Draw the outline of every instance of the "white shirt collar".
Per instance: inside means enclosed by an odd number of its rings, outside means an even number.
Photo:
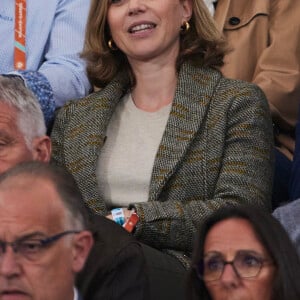
[[[74,289],[74,300],[79,300],[79,295],[77,290],[74,286],[73,291]]]
[[[214,5],[213,3],[218,1],[216,0],[203,0],[207,7],[211,15],[214,16],[215,10]]]

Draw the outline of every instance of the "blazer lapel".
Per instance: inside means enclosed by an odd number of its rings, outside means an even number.
[[[66,165],[73,175],[84,198],[85,203],[96,213],[103,215],[107,214],[107,209],[99,193],[96,172],[97,162],[100,151],[105,141],[105,135],[107,126],[115,108],[120,98],[124,95],[124,91],[122,83],[120,79],[116,79],[104,89],[89,96],[81,100],[77,107],[77,118],[72,118],[66,131],[66,135],[69,141],[68,145],[65,149]]]
[[[176,170],[177,166],[184,157],[187,150],[195,135],[200,129],[209,107],[215,88],[221,77],[220,73],[211,69],[195,68],[188,64],[184,64],[181,68],[179,76],[177,88],[168,121],[156,157],[153,168],[152,177],[150,185],[149,200],[157,200],[163,188],[168,180]]]
[[[177,166],[183,158],[189,146],[200,127],[206,114],[216,86],[221,76],[219,72],[211,69],[195,68],[188,64],[184,64],[181,68],[179,75],[178,83],[169,118],[156,157],[153,168],[152,177],[150,185],[149,200],[156,200],[170,177],[175,171]],[[66,130],[66,134],[70,142],[65,149],[66,165],[74,176],[82,193],[85,197],[85,203],[97,213],[104,215],[107,213],[107,209],[99,193],[96,175],[96,169],[98,157],[105,140],[105,134],[107,126],[117,104],[122,97],[127,91],[128,85],[122,76],[118,76],[115,80],[104,89],[87,97],[80,101],[80,109],[75,112],[78,114],[77,118],[72,118]]]

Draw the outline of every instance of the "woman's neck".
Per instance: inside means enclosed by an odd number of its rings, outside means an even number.
[[[177,74],[176,70],[175,65],[165,64],[167,65],[148,63],[141,63],[133,66],[132,65],[136,79],[136,85],[132,91],[132,98],[135,104],[139,109],[150,112],[154,112],[171,103],[173,100],[175,93],[177,81]]]

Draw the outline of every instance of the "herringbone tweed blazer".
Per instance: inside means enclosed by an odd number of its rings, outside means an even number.
[[[254,85],[240,81],[225,79],[218,71],[208,68],[198,68],[184,63],[179,73],[178,83],[170,114],[154,163],[148,202],[134,204],[140,218],[135,234],[138,240],[162,250],[167,250],[184,259],[182,254],[190,254],[194,235],[204,218],[219,207],[230,204],[236,205],[244,203],[256,205],[266,209],[270,208],[270,202],[272,183],[272,152],[273,140],[269,109],[264,95],[259,88]],[[53,161],[57,164],[65,166],[73,175],[83,195],[84,201],[96,214],[107,215],[108,210],[97,187],[96,172],[97,159],[105,141],[106,129],[114,110],[120,99],[128,90],[127,79],[120,75],[103,89],[80,100],[70,102],[59,112],[52,132],[53,150]]]

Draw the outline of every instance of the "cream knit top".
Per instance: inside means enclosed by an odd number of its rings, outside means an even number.
[[[99,156],[97,168],[97,179],[100,192],[109,207],[125,207],[132,203],[144,202],[148,201],[149,187],[155,156],[165,128],[171,108],[170,104],[155,112],[148,112],[138,109],[135,105],[132,99],[131,94],[127,94],[119,103],[109,123],[106,134],[107,138]]]

